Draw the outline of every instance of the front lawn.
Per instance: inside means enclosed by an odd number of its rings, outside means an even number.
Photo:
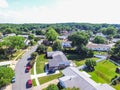
[[[61,77],[62,75],[61,71],[59,74],[57,74],[46,76],[38,78],[41,85],[42,84],[43,84],[50,81]]]
[[[102,61],[98,63],[97,62],[97,66],[95,66],[95,71],[91,72],[88,73],[92,76],[91,78],[95,81],[99,83],[108,83],[109,84],[110,83],[112,78],[116,75],[120,76],[115,72],[117,66],[113,64],[113,63],[108,60],[104,61]],[[116,88],[120,88],[120,85],[116,85],[116,86],[113,87],[117,89],[115,90],[120,90]]]
[[[35,86],[36,86],[36,82],[34,78],[32,81],[32,85]]]
[[[45,58],[45,54],[42,54],[38,56],[36,62],[36,72],[37,74],[44,73],[44,67],[46,62],[48,62],[47,58],[46,60]]]

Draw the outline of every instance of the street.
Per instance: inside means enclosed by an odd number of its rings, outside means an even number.
[[[31,53],[35,51],[37,47],[37,44],[36,46],[32,46],[31,49],[26,52],[18,62],[16,65],[15,69],[15,73],[16,81],[17,82],[13,83],[12,88],[12,90],[32,90],[32,88],[27,88],[26,82],[27,84],[27,82],[30,78],[30,74],[25,72],[26,66],[28,64]]]

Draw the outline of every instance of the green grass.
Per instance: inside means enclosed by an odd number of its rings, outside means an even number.
[[[92,60],[93,60],[95,61],[99,59],[97,58],[93,58],[95,57],[91,58],[87,58],[82,60],[73,60],[73,62],[78,66],[80,66],[86,63],[84,62],[89,59]]]
[[[62,75],[61,71],[59,74],[51,75],[38,78],[41,85],[42,84],[43,84],[50,81],[58,78],[62,76]]]
[[[44,68],[45,64],[48,60],[44,58],[45,56],[45,54],[42,54],[38,56],[36,62],[36,72],[37,74],[42,73],[44,72]]]
[[[88,73],[92,76],[91,78],[95,81],[99,83],[108,83],[109,84],[110,83],[112,78],[116,75],[120,76],[118,75],[120,74],[115,73],[116,68],[117,66],[113,64],[113,63],[108,60],[104,61],[97,63],[97,66],[95,66],[95,71],[91,72]],[[120,88],[120,85],[117,85],[113,87],[117,90],[120,90],[117,88]]]
[[[35,86],[37,86],[36,83],[35,79],[32,80],[32,85]]]
[[[47,49],[47,52],[51,52],[52,51],[52,47],[49,46]]]
[[[34,67],[32,67],[31,70],[31,74],[34,75]]]
[[[95,54],[106,55],[107,53],[108,52],[104,52],[100,51],[102,52],[96,51],[94,51],[94,56]]]

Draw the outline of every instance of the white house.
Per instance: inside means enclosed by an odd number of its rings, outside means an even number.
[[[83,70],[82,72],[77,69],[78,68],[72,67],[67,67],[67,68],[62,71],[62,72],[64,76],[60,78],[59,77],[59,82],[62,87],[67,88],[71,88],[75,87],[80,89],[81,90],[116,90],[114,88],[107,84],[103,84],[97,83],[90,78],[91,76],[85,72]]]
[[[106,51],[110,50],[112,46],[110,45],[103,44],[99,44],[89,43],[89,45],[88,43],[86,47],[89,49],[99,51]]]
[[[102,33],[97,33],[96,36],[101,36],[105,38],[107,36]]]

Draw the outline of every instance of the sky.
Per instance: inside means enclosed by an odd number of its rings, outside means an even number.
[[[120,5],[119,5],[120,0],[0,0],[0,23],[62,23],[69,22],[88,23],[109,23],[120,24]]]

